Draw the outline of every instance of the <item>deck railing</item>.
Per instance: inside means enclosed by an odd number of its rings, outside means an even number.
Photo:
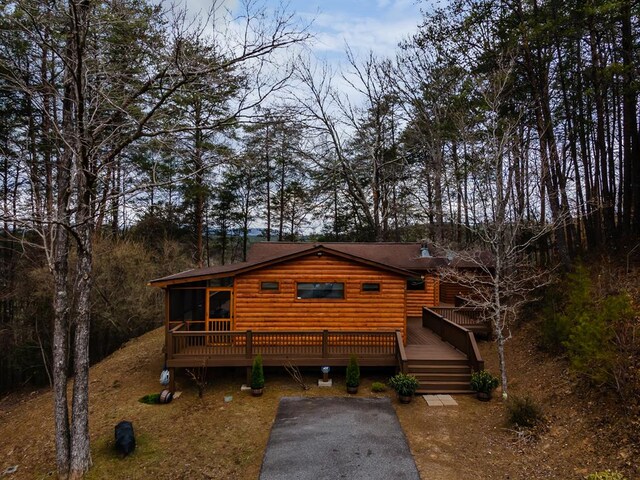
[[[441,339],[449,343],[462,352],[466,354],[473,369],[477,371],[484,369],[484,362],[480,353],[473,333],[467,329],[447,319],[430,308],[423,307],[422,316],[422,321],[423,327],[428,328],[441,337]]]
[[[488,334],[490,331],[490,324],[484,316],[484,310],[479,308],[471,307],[429,307],[429,309],[450,321],[466,328],[470,328],[476,330],[485,330]]]
[[[467,298],[461,295],[455,295],[454,300],[454,305],[457,307],[461,307],[468,306],[470,302],[471,301]]]
[[[402,334],[398,331],[375,332],[311,331],[279,331],[275,332],[255,331],[199,331],[187,330],[186,325],[178,324],[167,332],[167,361],[193,359],[195,363],[206,360],[211,360],[213,364],[222,364],[225,360],[250,359],[260,353],[267,364],[287,359],[326,359],[328,365],[333,360],[347,361],[350,355],[356,355],[361,363],[366,364],[366,360],[383,359],[385,364],[397,364],[401,369],[406,358],[402,341]]]

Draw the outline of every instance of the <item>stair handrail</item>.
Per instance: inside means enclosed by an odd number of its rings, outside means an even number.
[[[423,327],[428,328],[441,337],[441,339],[449,343],[462,352],[466,354],[471,366],[474,371],[484,370],[484,361],[481,356],[474,334],[469,330],[445,318],[427,307],[423,307],[422,318]]]
[[[396,355],[398,362],[398,366],[401,373],[407,373],[407,369],[408,359],[405,351],[402,334],[401,330],[396,330]]]

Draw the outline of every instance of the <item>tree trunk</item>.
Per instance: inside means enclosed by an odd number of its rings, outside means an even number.
[[[72,146],[67,142],[56,166],[56,180],[58,195],[57,202],[56,225],[54,229],[53,248],[53,264],[51,268],[54,280],[54,294],[53,303],[54,317],[53,350],[52,354],[53,366],[55,438],[56,448],[56,462],[59,479],[67,478],[70,468],[70,435],[67,393],[68,367],[69,319],[68,277],[69,237],[67,229],[70,223],[69,203],[71,196],[71,169],[73,154]],[[62,131],[65,138],[73,138],[72,114],[74,93],[72,68],[68,64],[64,74],[64,93],[62,109]],[[68,33],[67,44],[65,53],[68,58],[73,58],[73,27]]]
[[[197,266],[201,268],[204,262],[204,251],[203,247],[205,192],[204,165],[202,143],[202,121],[201,102],[196,99],[194,107],[195,111],[194,125],[195,123],[194,140],[194,179],[195,185],[194,214],[195,254],[195,262]]]
[[[53,303],[54,315],[52,368],[53,372],[54,410],[56,455],[58,477],[65,479],[69,471],[69,428],[67,391],[68,369],[68,352],[69,330],[68,322],[69,314],[69,301],[67,291],[69,244],[68,236],[64,224],[59,223],[55,229],[54,248],[54,262],[52,270],[54,281],[54,296]],[[59,200],[59,212],[66,212],[66,206],[62,206]],[[58,221],[65,220],[60,218],[62,214],[58,213]],[[57,176],[60,180],[60,166]]]
[[[499,249],[496,253],[496,260],[495,271],[493,277],[493,299],[492,312],[493,318],[492,323],[497,346],[502,389],[502,395],[505,400],[508,398],[508,378],[506,366],[506,361],[504,347],[506,339],[504,334],[507,319],[503,311],[501,288],[501,275],[500,273],[502,252]]]
[[[271,242],[271,199],[270,195],[271,189],[271,170],[269,153],[269,125],[267,122],[265,130],[265,152],[266,174],[266,207],[267,225],[266,238],[267,242]]]
[[[281,155],[280,185],[279,198],[279,218],[278,237],[278,241],[283,241],[284,230],[284,226],[285,194],[286,170],[285,151],[284,145],[283,144]],[[284,144],[284,138],[283,141]]]
[[[91,465],[89,427],[89,343],[90,301],[92,282],[92,247],[94,228],[94,220],[92,208],[96,185],[94,175],[95,166],[91,161],[89,155],[90,135],[87,129],[85,108],[86,102],[85,67],[84,62],[86,54],[84,50],[88,26],[90,3],[85,0],[75,0],[70,4],[74,29],[74,86],[75,113],[73,135],[75,168],[73,176],[78,205],[75,220],[76,224],[78,260],[74,285],[77,298],[72,322],[75,328],[73,348],[74,356],[74,379],[71,420],[70,453],[70,479],[81,478]]]
[[[75,318],[74,347],[74,376],[71,431],[70,473],[70,479],[81,478],[91,465],[89,426],[89,343],[90,321],[90,297],[92,286],[92,236],[91,221],[87,219],[86,226],[82,228],[81,236],[83,245],[79,248],[75,287],[77,295]]]
[[[640,216],[640,199],[637,195],[640,191],[640,180],[638,173],[640,162],[640,134],[637,121],[637,94],[633,85],[636,80],[636,71],[634,67],[634,47],[631,20],[631,2],[627,0],[622,4],[622,54],[624,67],[623,86],[623,132],[624,152],[623,183],[622,187],[623,193],[623,225],[625,235],[637,234],[640,230],[638,223]],[[632,213],[635,209],[635,219]]]

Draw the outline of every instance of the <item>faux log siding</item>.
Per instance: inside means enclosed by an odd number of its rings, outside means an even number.
[[[439,306],[439,278],[425,274],[425,291],[407,291],[407,317],[421,317],[423,306]]]
[[[469,294],[470,290],[468,287],[460,285],[456,283],[448,282],[442,282],[440,286],[440,300],[442,303],[455,304],[455,295],[460,295],[464,296]]]
[[[305,257],[244,274],[235,278],[235,330],[276,330],[284,331],[307,330],[370,331],[383,330],[401,330],[406,342],[405,278],[397,275],[328,255],[320,257],[314,256]],[[298,300],[296,296],[296,282],[343,282],[345,286],[345,299],[314,299]],[[260,292],[260,282],[279,281],[279,292]],[[363,282],[380,282],[381,292],[362,293],[361,288]]]

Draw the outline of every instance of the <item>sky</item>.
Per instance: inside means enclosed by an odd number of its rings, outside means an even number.
[[[366,55],[369,50],[380,56],[393,56],[398,43],[416,31],[416,27],[421,18],[420,9],[414,0],[291,0],[291,6],[305,21],[314,19],[312,29],[316,36],[312,49],[320,56],[327,56],[330,60],[343,57],[346,43],[357,53]]]
[[[421,19],[420,7],[425,5],[424,1],[417,5],[418,0],[287,0],[288,11],[293,12],[305,23],[312,22],[311,33],[315,35],[310,47],[318,58],[327,60],[332,64],[346,63],[345,45],[348,44],[357,56],[366,56],[370,50],[378,56],[394,56],[398,43],[415,32]],[[190,11],[205,10],[211,5],[211,0],[185,0]],[[239,0],[217,0],[233,11],[238,7]],[[280,0],[265,0],[266,4],[280,5]]]

